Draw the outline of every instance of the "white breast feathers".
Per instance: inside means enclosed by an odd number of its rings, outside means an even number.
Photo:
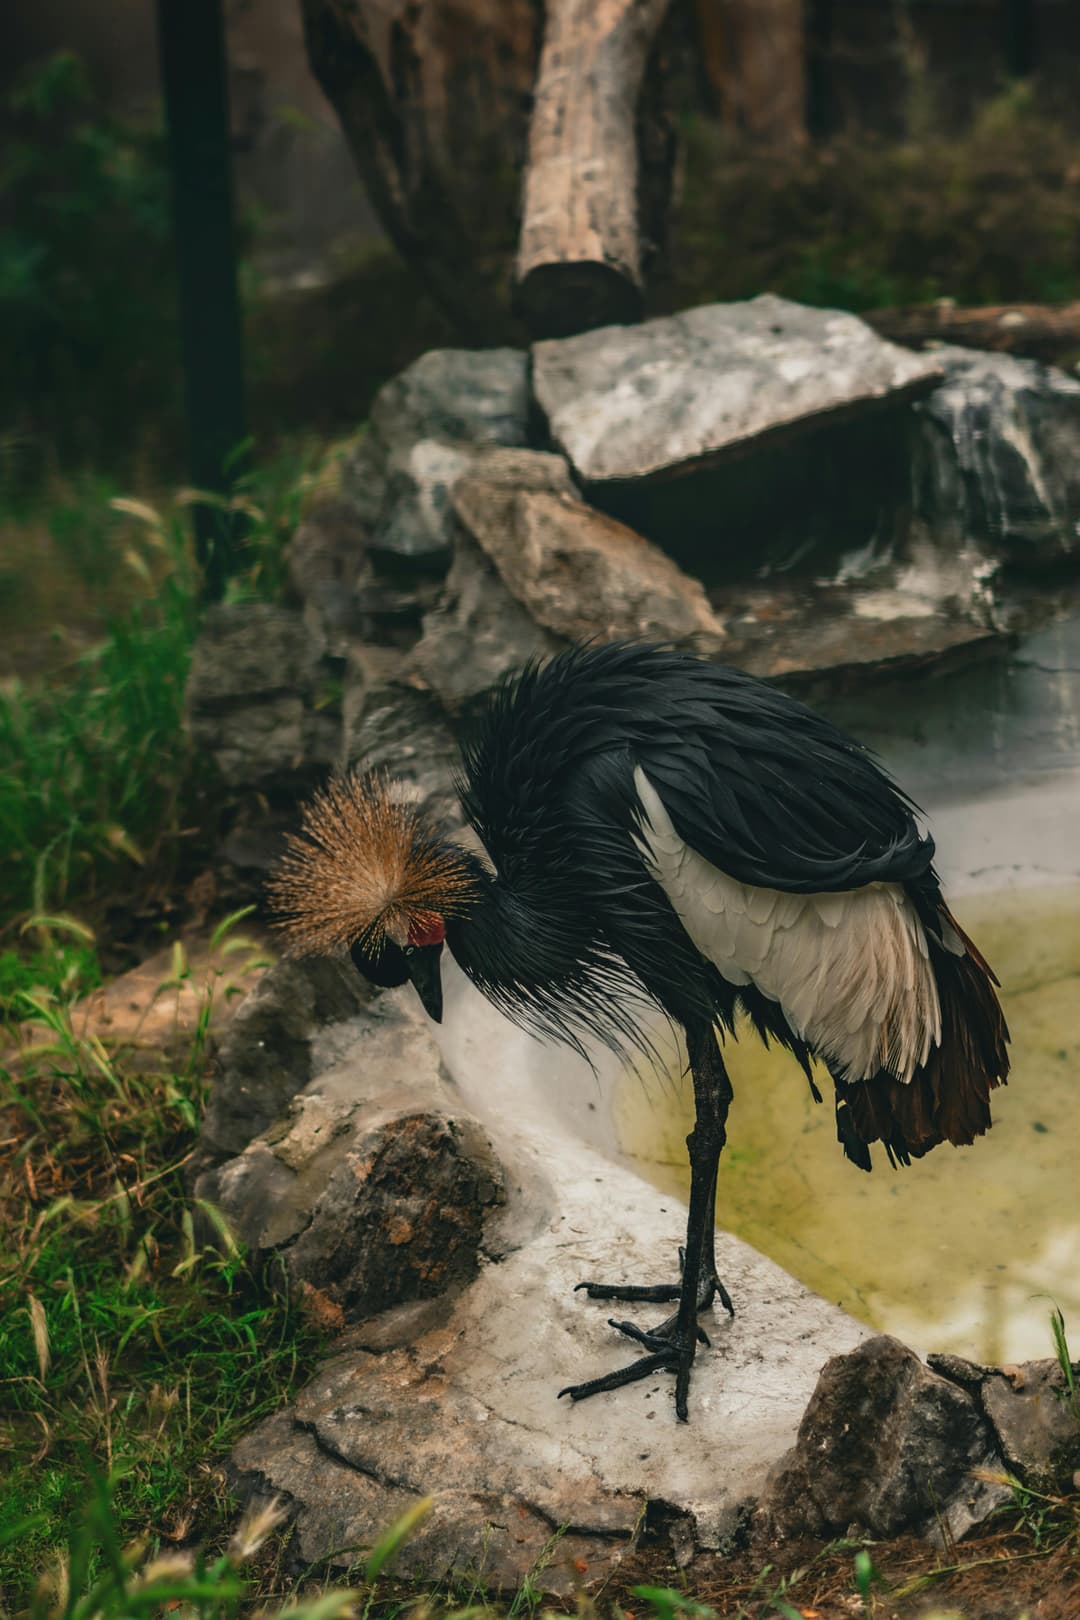
[[[941,1018],[937,986],[922,925],[902,886],[883,882],[836,893],[794,894],[743,884],[707,862],[679,837],[655,787],[639,766],[634,779],[644,815],[637,846],[698,950],[734,985],[750,984],[779,1004],[792,1030],[849,1082],[870,1078],[883,1068],[906,1083],[941,1039]]]

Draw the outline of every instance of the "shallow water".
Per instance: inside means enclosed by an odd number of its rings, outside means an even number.
[[[718,1222],[778,1262],[812,1288],[867,1323],[929,1350],[947,1350],[996,1363],[1052,1354],[1048,1314],[1057,1303],[1080,1340],[1080,884],[969,895],[953,907],[1001,978],[1015,1064],[1009,1085],[993,1094],[994,1129],[968,1149],[942,1146],[906,1170],[892,1170],[879,1149],[871,1176],[847,1163],[836,1140],[829,1077],[819,1079],[826,1103],[816,1106],[797,1064],[785,1053],[766,1052],[751,1032],[727,1051],[735,1095],[718,1189]],[[627,1074],[612,1104],[621,1150],[655,1186],[685,1194],[689,1182],[684,1140],[692,1121],[692,1092],[681,1076]]]

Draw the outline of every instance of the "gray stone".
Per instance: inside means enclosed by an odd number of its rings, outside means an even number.
[[[848,417],[928,391],[940,377],[936,359],[883,341],[862,321],[848,313],[810,308],[767,294],[746,302],[705,306],[631,327],[611,327],[533,345],[533,388],[556,444],[567,454],[578,476],[589,485],[614,480],[643,479],[712,465],[782,436],[804,433],[838,417]]]
[[[985,1377],[980,1388],[983,1407],[994,1428],[1007,1465],[1027,1486],[1047,1494],[1072,1490],[1074,1472],[1080,1468],[1080,1394],[1070,1396],[1060,1367],[1055,1360],[1041,1360],[993,1371]],[[1080,1390],[1080,1363],[1074,1370]]]
[[[932,1533],[936,1527],[956,1538],[1010,1499],[1007,1487],[972,1478],[972,1469],[991,1471],[1001,1467],[984,1414],[970,1393],[928,1369],[914,1352],[888,1336],[879,1336],[826,1363],[801,1422],[795,1447],[774,1469],[758,1510],[759,1527],[772,1534],[829,1538],[852,1528],[885,1538],[908,1532]]]
[[[371,540],[372,553],[396,560],[434,566],[448,566],[453,546],[449,520],[451,487],[469,464],[471,452],[466,448],[432,439],[421,439],[391,452],[386,463],[384,503]]]
[[[301,695],[271,694],[254,701],[234,704],[227,709],[191,710],[189,725],[194,742],[212,758],[224,783],[230,788],[263,788],[326,768],[338,756],[340,727],[337,715],[321,712],[305,703]]]
[[[504,1201],[503,1174],[480,1127],[464,1112],[441,1078],[439,1057],[415,1002],[383,998],[351,1019],[347,1050],[291,1100],[287,1114],[234,1158],[200,1175],[196,1195],[219,1209],[256,1263],[277,1256],[293,1289],[311,1293],[347,1321],[463,1286],[477,1274],[488,1216]]]
[[[207,612],[193,653],[187,688],[188,701],[195,712],[206,712],[242,701],[279,693],[310,693],[318,682],[322,648],[296,611],[265,603],[247,602],[215,605]]]
[[[1080,381],[1051,366],[1006,355],[945,346],[932,350],[933,359],[945,371],[944,381],[916,410],[915,495],[917,508],[934,530],[986,543],[1013,559],[1044,564],[1075,554],[1080,547]]]
[[[342,459],[341,489],[370,538],[374,554],[392,566],[445,571],[452,549],[449,531],[448,490],[475,446],[526,445],[528,436],[527,355],[514,349],[430,351],[381,389],[373,405],[367,435]]]
[[[335,652],[352,626],[354,595],[359,581],[371,570],[365,564],[369,532],[359,521],[353,507],[339,495],[311,502],[289,543],[286,553],[289,579],[293,589]]]
[[[634,1351],[608,1327],[609,1306],[590,1304],[573,1286],[590,1275],[653,1281],[674,1274],[686,1210],[607,1156],[615,1137],[608,1104],[617,1069],[607,1054],[597,1054],[595,1071],[569,1053],[553,1053],[506,1023],[447,962],[445,1021],[434,1031],[455,1086],[453,1107],[433,1111],[479,1119],[507,1173],[507,1205],[487,1211],[480,1271],[466,1288],[346,1328],[330,1358],[291,1408],[260,1424],[234,1451],[229,1474],[240,1498],[259,1501],[276,1492],[291,1503],[295,1558],[343,1567],[399,1514],[431,1493],[435,1510],[400,1553],[401,1572],[419,1578],[478,1579],[493,1587],[519,1588],[526,1574],[541,1589],[564,1593],[605,1580],[631,1550],[646,1514],[679,1555],[729,1546],[742,1532],[770,1465],[791,1443],[824,1359],[859,1342],[865,1330],[734,1238],[721,1234],[718,1261],[739,1310],[734,1322],[717,1313],[694,1373],[689,1430],[675,1422],[671,1377],[648,1379],[601,1399],[573,1404],[557,1399],[559,1386],[621,1366]],[[289,1120],[258,1145],[281,1165],[323,1164],[319,1185],[328,1188],[349,1156],[334,1137],[342,1076],[351,1071],[355,1087],[396,1061],[403,1086],[430,1085],[430,1042],[422,1026],[374,1065],[347,1043],[358,1023],[339,1025],[324,1056],[338,1065],[317,1078]],[[277,1168],[263,1162],[253,1172],[271,1192],[254,1203],[266,1230],[270,1197],[287,1206]],[[326,1249],[307,1274],[310,1288],[339,1288]],[[409,1017],[411,990],[383,997]],[[410,1211],[421,1187],[399,1184],[403,1210]],[[374,1095],[368,1106],[392,1113],[396,1100]]]
[[[380,389],[371,409],[370,433],[385,444],[430,438],[476,445],[525,445],[529,404],[526,353],[515,349],[499,348],[483,350],[430,350]]]
[[[349,963],[324,958],[284,959],[273,965],[244,1000],[219,1038],[216,1075],[203,1123],[200,1143],[203,1159],[238,1154],[277,1119],[312,1077],[317,1038],[325,1026],[354,1016],[370,1002],[372,991]]]
[[[424,615],[435,607],[441,595],[442,579],[419,572],[407,577],[372,566],[359,578],[353,592],[350,617],[356,635],[369,646],[407,649],[414,645],[420,634]]]
[[[220,604],[209,611],[194,648],[186,695],[189,731],[196,745],[212,758],[227,787],[267,790],[295,786],[299,780],[321,772],[338,752],[339,722],[331,707],[322,707],[322,696],[332,673],[324,658],[325,642],[298,611],[262,603]]]
[[[415,787],[417,801],[434,820],[448,824],[460,821],[460,809],[451,779],[460,762],[459,750],[443,709],[429,691],[407,683],[385,659],[373,659],[371,649],[356,649],[347,673],[344,700],[343,764],[362,770],[384,768]]]
[[[581,502],[561,458],[520,451],[494,451],[479,455],[453,491],[453,506],[458,519],[496,567],[504,583],[539,626],[566,640],[642,638],[689,643],[701,651],[716,649],[723,637],[722,627],[709,606],[701,583],[688,577],[666,554],[630,529]]]
[[[541,627],[507,588],[497,570],[473,539],[458,525],[454,558],[439,603],[423,619],[423,633],[412,654],[412,663],[419,675],[452,714],[466,708],[500,679],[530,659],[547,657],[562,649],[568,643]]]

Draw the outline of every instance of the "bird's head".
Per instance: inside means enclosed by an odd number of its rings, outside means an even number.
[[[438,833],[409,801],[407,788],[378,773],[337,778],[316,794],[303,809],[300,832],[293,834],[268,886],[278,926],[287,937],[290,950],[298,954],[336,954],[348,949],[357,968],[377,985],[396,986],[411,980],[427,1013],[438,1023],[442,1016],[441,955],[448,919],[466,912],[478,888],[475,865],[466,852]]]

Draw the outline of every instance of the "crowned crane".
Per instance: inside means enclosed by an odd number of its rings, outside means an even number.
[[[310,803],[271,884],[279,919],[300,951],[348,950],[358,970],[380,986],[412,982],[429,1016],[442,1018],[441,957],[445,945],[468,977],[507,1016],[540,1036],[583,1051],[596,1041],[623,1052],[648,1045],[643,1002],[682,1026],[693,1085],[696,1121],[687,1139],[692,1183],[680,1281],[656,1286],[582,1282],[591,1299],[677,1303],[673,1314],[652,1328],[611,1322],[645,1352],[627,1366],[559,1392],[578,1400],[666,1370],[675,1373],[675,1412],[684,1422],[701,1312],[717,1301],[734,1314],[713,1257],[716,1184],[732,1091],[718,1038],[732,1035],[740,1011],[766,1043],[773,1038],[794,1053],[820,1103],[810,1061],[818,1058],[833,1079],[837,1137],[849,1161],[870,1171],[870,1144],[880,1143],[891,1164],[906,1166],[940,1143],[968,1144],[990,1127],[989,1092],[1008,1076],[1007,1032],[989,966],[949,913],[911,802],[864,748],[798,701],[744,674],[662,646],[624,643],[571,649],[495,688],[466,746],[458,793],[487,858],[445,836],[383,775],[351,776],[332,783]]]

